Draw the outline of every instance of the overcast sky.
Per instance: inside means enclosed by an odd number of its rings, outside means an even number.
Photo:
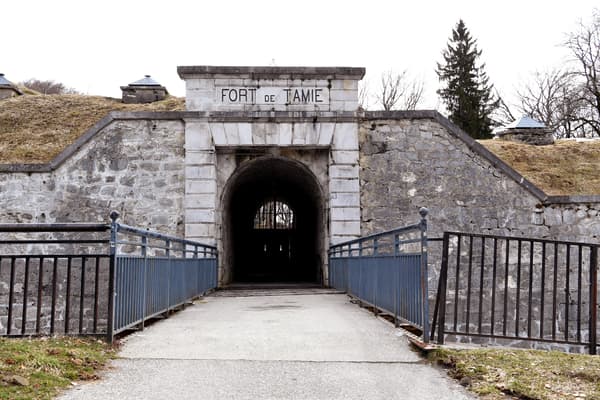
[[[581,19],[588,20],[598,0],[557,1],[553,0],[454,1],[306,0],[294,2],[282,0],[208,1],[179,0],[159,1],[104,0],[95,2],[58,0],[49,1],[11,0],[0,5],[0,70],[13,82],[34,78],[58,81],[87,94],[121,97],[120,87],[149,74],[177,97],[185,94],[184,82],[177,76],[176,67],[180,65],[354,66],[367,68],[367,79],[374,84],[384,70],[408,71],[426,82],[426,99],[421,108],[438,108],[435,92],[439,85],[435,71],[436,64],[457,21],[462,18],[478,44],[490,78],[502,95],[510,101],[516,88],[529,77],[532,71],[548,69],[563,62],[568,54],[559,45]]]

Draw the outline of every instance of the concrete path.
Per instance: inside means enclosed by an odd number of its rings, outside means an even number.
[[[61,399],[332,399],[472,399],[459,385],[447,378],[443,372],[425,364],[416,352],[411,350],[405,337],[390,324],[352,303],[346,295],[312,290],[293,294],[285,291],[265,293],[239,292],[240,297],[209,296],[170,318],[126,338],[118,359],[100,381],[78,386],[63,395]]]

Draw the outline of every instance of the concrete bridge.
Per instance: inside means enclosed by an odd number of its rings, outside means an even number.
[[[100,381],[76,387],[63,395],[61,400],[90,399],[292,399],[466,399],[473,398],[441,371],[427,364],[409,345],[401,330],[350,301],[347,295],[328,289],[305,289],[219,291],[198,301],[192,306],[168,319],[157,323],[124,339],[120,355]]]

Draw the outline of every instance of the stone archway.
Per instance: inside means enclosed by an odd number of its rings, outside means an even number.
[[[242,163],[228,181],[223,199],[223,266],[227,282],[247,283],[322,283],[325,242],[327,236],[324,214],[325,209],[322,191],[316,177],[304,164],[287,158],[272,156],[267,156]]]

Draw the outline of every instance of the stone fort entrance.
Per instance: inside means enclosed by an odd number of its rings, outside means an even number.
[[[230,67],[193,66],[177,68],[179,75],[186,83],[185,146],[185,233],[187,238],[208,242],[216,242],[220,252],[219,269],[219,286],[237,282],[263,283],[270,282],[301,282],[327,284],[327,248],[332,244],[360,236],[360,207],[357,86],[365,72],[363,68]]]
[[[232,280],[236,282],[297,282],[320,283],[322,278],[320,271],[325,229],[324,222],[324,204],[321,186],[312,172],[302,163],[287,157],[268,155],[243,162],[235,175],[230,180],[226,195],[223,200],[224,210],[224,251],[230,255],[229,262],[232,268]]]

